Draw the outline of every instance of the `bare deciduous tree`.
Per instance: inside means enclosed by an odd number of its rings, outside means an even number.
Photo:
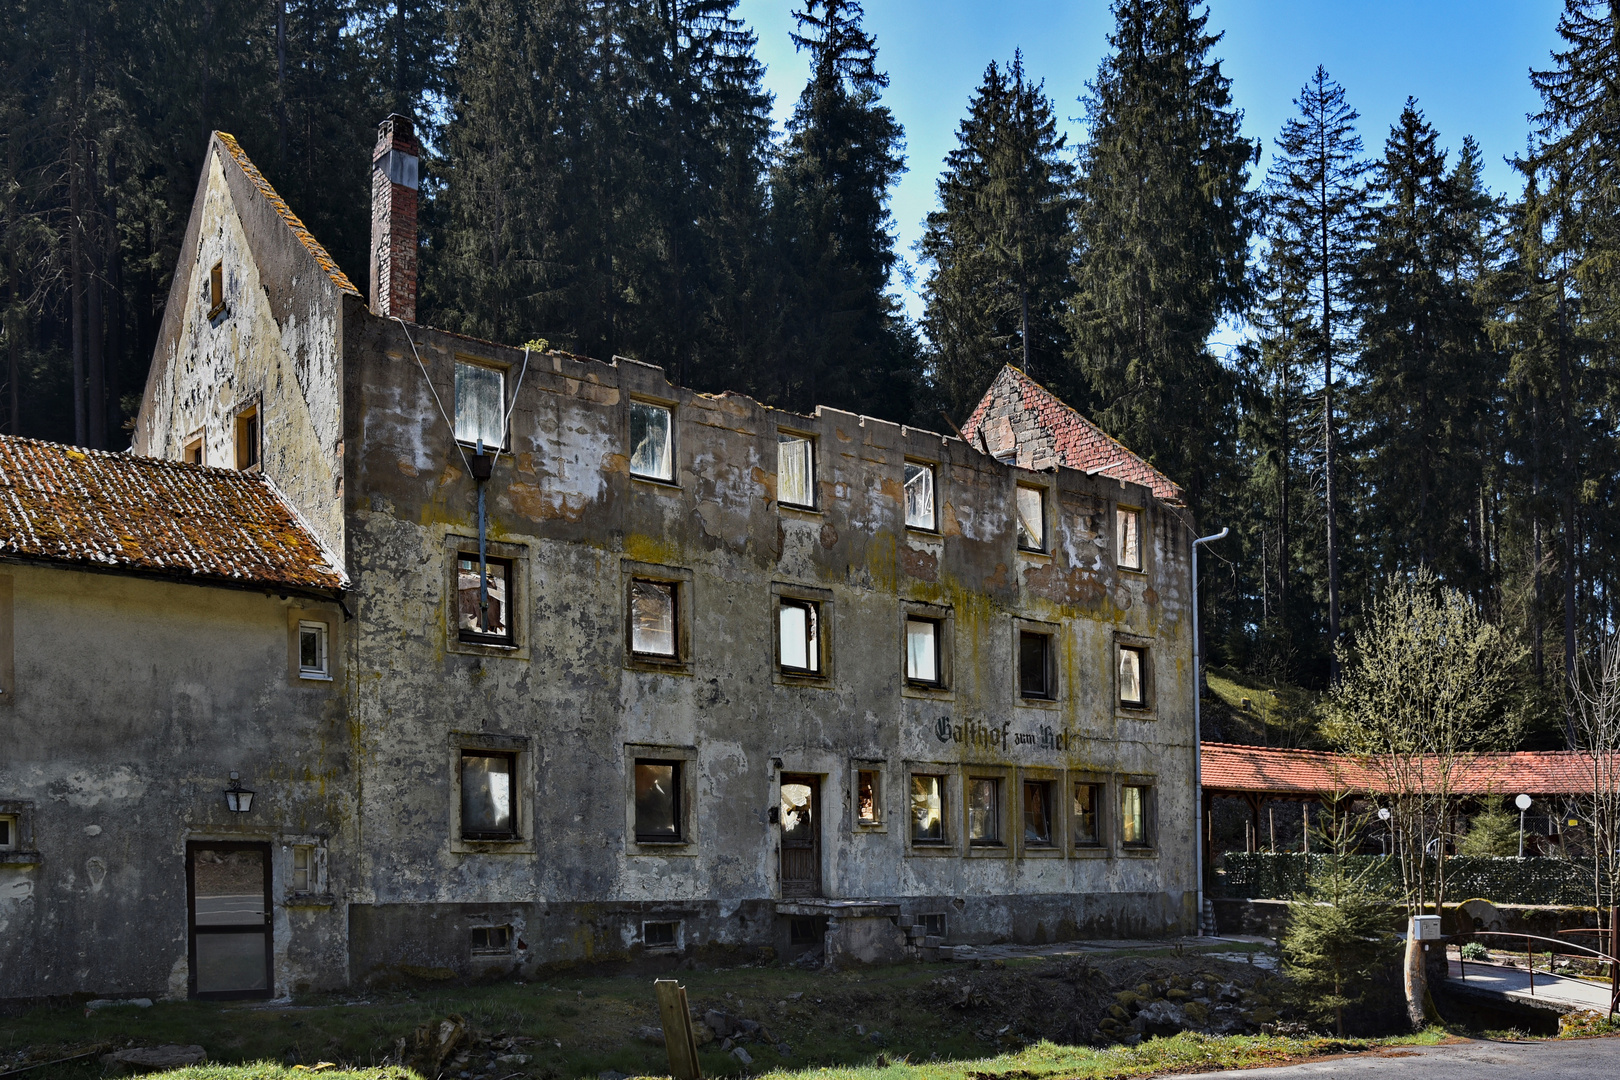
[[[1594,851],[1594,900],[1600,911],[1620,902],[1620,862],[1616,849],[1620,844],[1620,631],[1602,640],[1594,652],[1586,650],[1577,657],[1575,677],[1571,687],[1574,749],[1585,754],[1591,787],[1589,814]]]

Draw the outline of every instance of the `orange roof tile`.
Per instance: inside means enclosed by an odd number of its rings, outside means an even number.
[[[224,132],[215,132],[221,143],[247,177],[277,212],[331,280],[340,290],[358,296],[359,292],[321,244],[307,228],[253,163],[233,136]]]
[[[1277,749],[1235,744],[1206,743],[1201,747],[1202,786],[1213,791],[1294,795],[1312,795],[1339,792],[1378,793],[1390,786],[1374,762],[1351,755],[1299,749]],[[1579,794],[1592,790],[1592,758],[1574,751],[1484,753],[1463,761],[1451,784],[1455,795]]]
[[[265,475],[73,447],[27,438],[0,435],[0,556],[42,559],[66,564],[179,576],[237,584],[250,583],[325,590],[345,587],[347,577]]]

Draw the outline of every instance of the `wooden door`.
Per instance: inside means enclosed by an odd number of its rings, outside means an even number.
[[[781,896],[786,897],[820,896],[821,835],[819,795],[820,777],[812,775],[783,773],[781,777],[780,830],[780,854]]]
[[[196,843],[188,845],[187,873],[190,934],[190,979],[192,996],[206,998],[272,997],[271,958],[271,904],[269,846],[261,843]]]

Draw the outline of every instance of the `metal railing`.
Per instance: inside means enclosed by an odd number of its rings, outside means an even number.
[[[1607,962],[1610,969],[1610,999],[1608,1015],[1611,1021],[1620,1006],[1620,959],[1616,955],[1571,942],[1539,935],[1481,930],[1458,935],[1453,939],[1464,943],[1473,937],[1492,936],[1525,940],[1530,995],[1535,993],[1534,953],[1531,942],[1544,941],[1559,946],[1560,950],[1573,949],[1596,958],[1600,963]],[[1611,940],[1620,935],[1612,922],[1610,928],[1581,928],[1559,932],[1564,934],[1589,932],[1611,935]],[[1459,978],[1466,978],[1466,961],[1459,948]],[[1551,970],[1549,960],[1549,973],[1557,977]]]

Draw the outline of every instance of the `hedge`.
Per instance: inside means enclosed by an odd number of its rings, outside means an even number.
[[[1590,905],[1594,902],[1592,859],[1578,858],[1456,856],[1446,859],[1447,899],[1452,902],[1479,896],[1501,904],[1545,904]],[[1290,899],[1303,892],[1309,870],[1327,857],[1318,854],[1288,853],[1233,853],[1225,853],[1224,896],[1257,899]],[[1356,873],[1367,867],[1372,880],[1398,886],[1401,875],[1397,859],[1374,855],[1347,858]],[[1432,859],[1428,875],[1432,878],[1435,868]]]

